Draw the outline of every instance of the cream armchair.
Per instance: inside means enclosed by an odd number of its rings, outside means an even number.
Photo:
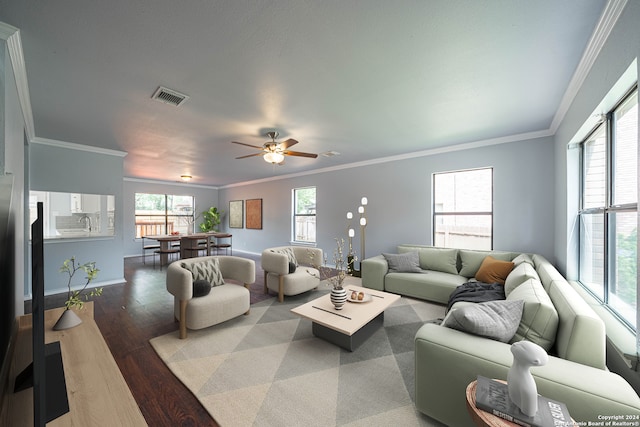
[[[202,329],[225,321],[240,315],[249,313],[250,300],[249,285],[255,282],[255,261],[235,256],[208,256],[181,260],[171,263],[167,269],[166,282],[167,289],[174,297],[174,315],[180,324],[180,338],[184,339],[187,335],[187,329]],[[207,295],[194,298],[193,293],[194,278],[191,270],[195,264],[204,263],[212,259],[217,259],[224,284],[212,287]],[[227,278],[244,284],[244,286],[233,283],[227,283]]]
[[[322,265],[323,261],[323,254],[322,249],[297,246],[283,246],[266,249],[262,252],[261,259],[261,264],[264,271],[264,292],[267,293],[269,289],[278,293],[278,301],[283,302],[285,295],[290,296],[299,294],[315,288],[320,284],[320,272],[312,265]],[[295,271],[290,273],[289,264],[292,257],[293,253],[293,262],[297,265]]]

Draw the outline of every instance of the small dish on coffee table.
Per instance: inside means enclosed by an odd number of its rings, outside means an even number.
[[[349,293],[347,300],[347,301],[357,303],[362,303],[366,302],[371,301],[372,298],[370,294],[364,294],[364,295],[363,299],[360,300],[356,298],[355,299],[351,297],[351,296]]]

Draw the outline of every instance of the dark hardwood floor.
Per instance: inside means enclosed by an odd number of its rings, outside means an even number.
[[[148,424],[152,426],[218,426],[193,395],[169,370],[157,355],[149,343],[150,339],[178,329],[178,324],[173,319],[173,296],[166,291],[165,278],[166,267],[160,270],[157,262],[155,268],[149,256],[145,265],[141,257],[124,259],[124,268],[126,283],[105,287],[102,296],[94,299],[95,320]],[[256,281],[251,288],[251,304],[272,297],[276,294],[263,295],[263,271],[260,266],[259,257],[236,254],[256,260]],[[46,308],[62,307],[66,298],[66,294],[47,296],[45,304]],[[30,312],[30,301],[25,304],[25,312]]]

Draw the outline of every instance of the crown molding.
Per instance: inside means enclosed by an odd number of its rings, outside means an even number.
[[[190,187],[204,189],[215,190],[219,190],[221,187],[199,184],[187,183],[180,181],[172,181],[162,180],[146,179],[130,177],[124,177],[122,181],[128,182],[143,183],[150,184],[173,185],[185,187]]]
[[[0,22],[0,38],[6,42],[11,62],[19,100],[25,124],[25,132],[28,140],[32,140],[35,136],[35,129],[30,98],[26,69],[20,35],[20,30],[6,23]]]
[[[564,94],[550,127],[552,134],[555,134],[592,67],[627,3],[627,0],[609,0],[606,5],[590,39],[579,63]]]
[[[108,155],[119,157],[125,157],[128,153],[123,151],[107,149],[79,144],[56,140],[37,137],[35,137],[29,141],[32,144],[46,145],[61,148],[76,150]]]

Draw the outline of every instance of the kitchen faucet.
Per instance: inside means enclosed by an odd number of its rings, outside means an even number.
[[[85,222],[84,223],[85,228],[89,227],[88,228],[88,231],[91,232],[92,230],[92,224],[91,217],[86,214],[83,215],[83,216],[79,218],[78,222],[81,223]]]

